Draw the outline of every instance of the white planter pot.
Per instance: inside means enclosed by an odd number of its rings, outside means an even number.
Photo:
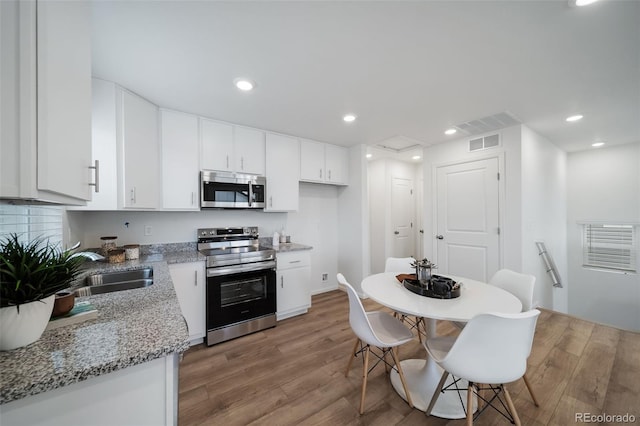
[[[44,332],[52,313],[55,299],[55,295],[53,295],[41,300],[20,305],[19,310],[14,306],[0,308],[0,350],[5,351],[14,349],[25,346],[38,340]]]

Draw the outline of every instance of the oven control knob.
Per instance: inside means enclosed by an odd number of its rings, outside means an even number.
[[[203,231],[205,230],[201,231],[201,235],[204,236],[208,235],[207,234],[207,231]]]
[[[216,235],[216,231],[215,230],[211,230],[210,232],[209,230],[209,235],[213,236]]]

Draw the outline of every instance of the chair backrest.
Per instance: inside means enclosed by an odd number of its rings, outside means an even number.
[[[518,298],[522,304],[522,312],[532,310],[534,289],[536,278],[535,276],[520,273],[507,269],[501,269],[495,273],[488,283],[490,284],[503,289],[509,292]]]
[[[495,384],[508,383],[518,379],[523,376],[526,370],[526,363],[531,351],[537,319],[540,312],[536,309],[516,314],[487,313],[475,316],[466,325],[447,354],[439,363],[453,375],[478,383]]]
[[[394,257],[390,257],[386,259],[385,266],[385,272],[415,273],[415,267],[411,266],[415,259],[412,257],[398,258]]]
[[[350,308],[349,313],[349,321],[352,329],[358,338],[367,344],[380,347],[386,346],[375,334],[369,321],[365,310],[358,295],[353,287],[347,282],[345,277],[341,273],[337,273],[337,281],[348,294]]]

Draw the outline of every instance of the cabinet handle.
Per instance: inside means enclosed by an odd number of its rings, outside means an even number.
[[[191,195],[191,204],[192,206],[195,205],[195,194],[192,190]],[[196,272],[197,274],[197,271]]]
[[[319,178],[322,179],[322,169],[320,169],[319,172]]]
[[[94,186],[94,189],[95,193],[99,193],[99,160],[95,160],[94,162],[94,166],[89,166],[89,169],[94,169],[95,171],[95,179],[94,183],[89,183],[89,186]]]
[[[294,260],[296,261],[291,261],[289,262],[290,264],[299,263],[302,261],[300,260]]]
[[[229,157],[227,154],[226,159],[226,167],[228,170],[229,166]]]
[[[198,282],[198,272],[197,270],[193,272],[195,272],[195,274],[194,285],[196,286],[198,285],[197,280]]]
[[[331,170],[328,170],[328,180],[331,180]]]
[[[131,201],[134,205],[136,202],[136,196],[135,187],[132,187],[131,192]]]
[[[241,157],[241,170],[245,171],[244,170],[244,159],[245,158]]]
[[[283,288],[283,284],[284,276],[281,276],[281,288]]]
[[[269,199],[269,204],[271,208],[273,205],[272,200],[272,196],[270,196]]]

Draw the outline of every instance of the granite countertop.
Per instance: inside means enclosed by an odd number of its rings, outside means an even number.
[[[260,238],[260,245],[263,247],[273,249],[277,252],[288,252],[304,250],[310,250],[314,247],[310,246],[297,243],[279,243],[279,245],[275,246],[272,243],[272,238]]]
[[[206,258],[194,250],[180,252],[143,255],[140,259],[116,264],[92,261],[79,279],[87,275],[105,271],[139,269],[145,267],[153,267],[154,282],[150,287],[78,298],[75,300],[90,300],[98,311],[98,318],[48,331],[37,341],[25,347],[0,353],[0,405],[37,394],[172,354],[185,352],[189,348],[188,330],[180,308],[169,272],[168,264],[202,261]]]

